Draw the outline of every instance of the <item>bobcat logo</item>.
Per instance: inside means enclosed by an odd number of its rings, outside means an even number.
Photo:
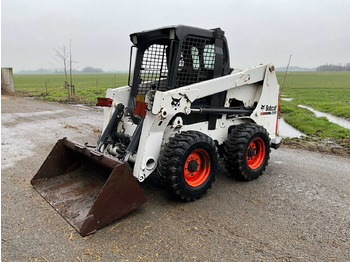
[[[261,105],[261,110],[260,115],[273,115],[277,114],[277,105]]]
[[[180,106],[180,101],[182,98],[177,99],[173,97],[172,98],[171,106],[176,107]]]

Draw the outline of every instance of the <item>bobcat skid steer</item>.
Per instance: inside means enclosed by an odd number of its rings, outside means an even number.
[[[248,69],[235,71],[230,68],[228,44],[223,32],[220,28],[209,30],[185,26],[173,26],[131,34],[132,45],[130,58],[129,85],[108,90],[105,98],[99,98],[97,105],[104,107],[104,126],[96,147],[92,148],[65,139],[59,140],[31,182],[34,187],[81,235],[85,236],[121,217],[145,203],[146,199],[139,184],[153,173],[167,181],[169,192],[181,200],[192,201],[204,195],[215,180],[219,157],[223,157],[228,173],[236,179],[249,180],[258,178],[264,171],[268,163],[271,146],[277,149],[282,139],[276,136],[278,120],[279,89],[273,65],[260,65]]]

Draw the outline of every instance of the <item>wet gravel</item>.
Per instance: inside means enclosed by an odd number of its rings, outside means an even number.
[[[271,153],[270,163],[264,175],[257,180],[250,182],[239,182],[227,177],[223,166],[219,171],[212,189],[200,200],[189,203],[177,202],[171,199],[166,190],[162,185],[150,179],[142,184],[148,201],[144,206],[90,236],[83,238],[57,213],[41,197],[31,186],[29,182],[39,168],[56,141],[64,136],[81,143],[86,142],[95,143],[97,136],[96,132],[102,125],[102,112],[91,108],[86,110],[76,106],[42,102],[15,97],[6,97],[2,96],[2,156],[1,188],[2,206],[2,237],[1,253],[2,261],[270,261],[348,261],[350,256],[350,162],[348,158],[295,149],[283,148]]]

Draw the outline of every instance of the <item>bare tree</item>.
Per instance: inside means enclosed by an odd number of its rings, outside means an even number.
[[[71,46],[72,40],[70,40],[69,58],[69,62],[70,78],[70,82],[71,92],[74,97],[75,95],[75,86],[73,85],[72,74],[72,62],[73,64],[72,57]]]
[[[73,85],[72,66],[74,62],[72,59],[72,50],[71,46],[72,40],[70,40],[69,50],[69,54],[65,45],[63,45],[60,47],[54,49],[55,53],[55,57],[58,62],[62,64],[64,73],[65,75],[65,88],[67,89],[68,95],[68,99],[72,98],[71,97],[71,96],[75,96],[75,86]],[[69,76],[70,84],[68,81],[68,67],[69,69]]]
[[[68,93],[68,98],[70,98],[70,91],[68,85],[67,66],[68,68],[68,55],[66,50],[66,46],[65,45],[61,45],[63,46],[54,49],[55,53],[55,59],[60,63],[62,63],[63,69],[65,76],[65,89],[67,89]]]

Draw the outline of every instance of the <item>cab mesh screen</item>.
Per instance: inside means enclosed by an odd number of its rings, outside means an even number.
[[[214,71],[215,57],[215,46],[210,39],[200,38],[194,37],[186,37],[183,43],[181,51],[181,56],[176,79],[176,87],[179,87],[203,81],[208,80],[213,78]]]
[[[166,55],[167,45],[152,44],[144,53],[143,58],[141,66],[141,70],[139,76],[138,95],[145,95],[149,90],[153,90],[166,91],[167,89],[167,78],[168,74],[167,59]]]

